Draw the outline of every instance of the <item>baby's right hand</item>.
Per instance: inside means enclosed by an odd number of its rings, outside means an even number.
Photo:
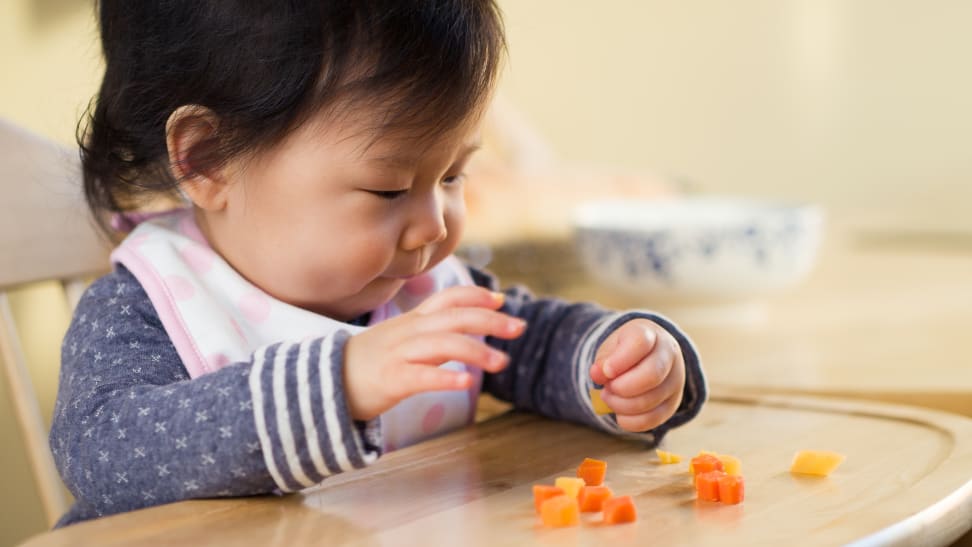
[[[461,390],[471,388],[472,378],[469,373],[437,368],[442,364],[454,360],[492,372],[498,372],[508,365],[508,356],[470,335],[480,335],[506,339],[516,338],[524,332],[526,322],[497,311],[503,305],[503,295],[478,287],[453,287],[435,294],[411,311],[378,324],[350,338],[345,349],[344,373],[346,397],[352,417],[357,420],[370,420],[384,412],[406,397],[426,391]]]

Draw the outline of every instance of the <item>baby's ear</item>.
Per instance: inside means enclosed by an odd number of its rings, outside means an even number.
[[[218,138],[219,117],[210,109],[197,105],[184,105],[173,111],[166,122],[166,139],[170,171],[174,178],[179,182],[180,188],[193,202],[196,206],[206,210],[219,210],[224,207],[227,187],[223,164],[220,157],[220,144]]]

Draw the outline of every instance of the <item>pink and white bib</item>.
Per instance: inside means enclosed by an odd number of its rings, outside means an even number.
[[[277,342],[322,337],[343,330],[354,334],[366,328],[331,319],[275,299],[243,278],[211,248],[195,222],[192,209],[180,209],[164,214],[150,217],[137,225],[111,256],[112,262],[124,265],[140,282],[153,304],[185,367],[193,378],[218,370],[227,364],[248,360],[257,348]],[[482,370],[457,362],[450,362],[440,366],[453,370],[467,370],[476,380],[469,391],[424,393],[404,400],[381,416],[381,430],[385,451],[391,451],[457,428],[472,422],[482,379]],[[456,258],[450,257],[425,274],[426,278],[410,284],[390,301],[372,312],[370,325],[408,311],[430,294],[451,286],[473,284],[468,272]]]

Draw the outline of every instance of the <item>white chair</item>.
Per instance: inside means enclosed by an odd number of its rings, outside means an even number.
[[[108,270],[108,245],[89,220],[82,195],[78,153],[32,134],[0,119],[0,356],[14,412],[23,434],[27,452],[48,523],[53,524],[67,508],[66,496],[49,448],[47,432],[11,308],[9,294],[11,290],[26,284],[46,280],[56,280],[63,285],[69,306],[73,309],[85,287],[85,279]]]

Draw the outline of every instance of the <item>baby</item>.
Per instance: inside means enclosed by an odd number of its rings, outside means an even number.
[[[370,464],[382,454],[469,424],[482,391],[523,409],[655,444],[666,431],[695,417],[707,394],[698,356],[686,336],[669,321],[648,311],[610,312],[591,304],[536,298],[521,287],[499,292],[495,278],[454,258],[464,225],[464,168],[479,144],[479,126],[494,89],[505,41],[499,11],[491,0],[218,0],[201,5],[191,0],[101,0],[98,5],[106,72],[80,137],[85,193],[93,213],[110,235],[127,234],[112,254],[113,271],[92,284],[81,300],[63,344],[60,384],[50,440],[63,479],[78,501],[58,525],[184,499],[298,491],[335,474]],[[614,414],[599,416],[592,407],[588,389],[599,386]],[[150,215],[136,212],[163,202],[173,207]]]

